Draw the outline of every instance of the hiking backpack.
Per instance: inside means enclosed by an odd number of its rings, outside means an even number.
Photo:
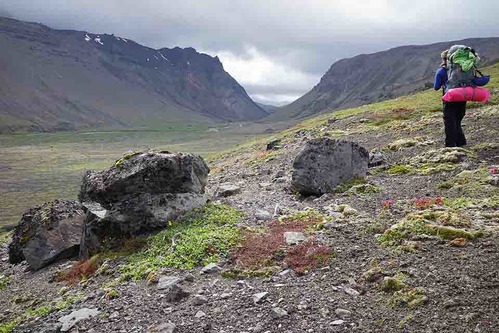
[[[453,88],[471,86],[475,86],[473,81],[475,77],[476,64],[480,58],[479,58],[474,49],[461,45],[453,45],[448,52],[448,80],[446,84],[446,91]]]

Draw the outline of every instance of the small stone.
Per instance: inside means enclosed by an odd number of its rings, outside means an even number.
[[[306,237],[304,233],[300,232],[285,232],[284,235],[285,240],[288,245],[295,245],[300,243],[306,240]]]
[[[332,322],[331,321],[331,325],[336,326],[344,324],[345,321],[343,320],[336,320]]]
[[[184,277],[184,281],[190,282],[194,282],[195,278],[193,274],[189,273],[187,273]]]
[[[268,212],[264,210],[257,210],[255,214],[255,218],[258,220],[262,221],[266,221],[271,219],[271,214]]]
[[[218,265],[214,263],[211,263],[207,265],[202,269],[201,270],[200,274],[210,274],[217,273],[221,271],[221,269]]]
[[[176,302],[181,300],[189,295],[189,292],[185,291],[182,287],[176,284],[173,284],[175,285],[171,286],[167,293],[165,295],[165,299],[169,302]]]
[[[222,293],[220,296],[221,299],[227,299],[231,297],[232,295],[232,293]]]
[[[346,293],[350,295],[355,297],[361,295],[359,294],[361,293],[356,290],[352,288],[348,287],[345,286],[343,289],[345,292]]]
[[[282,308],[276,307],[272,309],[272,317],[275,318],[280,318],[288,315],[288,312]]]
[[[281,148],[281,140],[279,139],[275,139],[267,143],[266,149],[267,151],[272,150],[277,150]]]
[[[329,309],[328,309],[324,307],[325,308],[322,308],[319,310],[320,314],[324,317],[328,317],[330,313]]]
[[[252,298],[254,303],[257,304],[261,302],[268,296],[268,292],[263,292],[259,293],[253,294]]]
[[[176,325],[172,323],[164,323],[155,327],[155,329],[150,332],[165,333],[172,333],[176,332]]]
[[[198,311],[195,315],[196,318],[201,318],[207,316],[205,315],[207,314],[202,311]]]
[[[117,311],[113,312],[109,317],[109,319],[115,319],[119,317],[119,312]]]
[[[215,197],[226,197],[234,195],[241,193],[241,189],[239,186],[229,183],[225,183],[219,185],[215,193]]]
[[[208,300],[205,296],[197,294],[197,295],[194,296],[193,300],[193,304],[196,305],[200,305],[204,304],[208,302]]]
[[[347,310],[339,308],[335,310],[335,314],[342,319],[347,318],[351,316],[351,312]]]
[[[61,324],[62,322],[61,332],[66,332],[68,331],[75,325],[79,322],[86,319],[97,316],[99,313],[98,309],[95,309],[83,308],[76,311],[74,311],[67,315],[62,317],[58,320]]]
[[[279,276],[284,277],[292,273],[292,270],[291,269],[287,269],[279,273]]]

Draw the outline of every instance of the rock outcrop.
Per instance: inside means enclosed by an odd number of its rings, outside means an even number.
[[[16,264],[26,259],[31,269],[36,270],[58,260],[77,256],[79,251],[82,227],[84,219],[84,215],[83,206],[77,202],[64,200],[56,200],[40,206],[32,208],[26,211],[15,229],[12,242],[9,246],[9,262]]]
[[[355,177],[364,177],[368,171],[369,154],[366,149],[353,142],[324,138],[318,139],[310,140],[294,160],[292,178],[292,188],[304,195],[320,195],[330,192],[338,185]]]
[[[84,176],[79,198],[85,208],[86,216],[84,224],[80,254],[81,258],[87,258],[90,254],[101,250],[104,241],[118,240],[122,238],[136,235],[166,226],[167,222],[175,219],[184,213],[202,205],[207,201],[204,191],[209,171],[208,167],[201,157],[189,154],[162,152],[148,152],[144,153],[127,154],[108,170],[100,172],[87,172]]]

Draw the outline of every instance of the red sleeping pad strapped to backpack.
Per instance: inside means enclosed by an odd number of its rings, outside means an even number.
[[[475,87],[467,86],[465,87],[461,87],[449,89],[442,98],[443,101],[448,102],[459,102],[470,101],[486,103],[490,98],[490,93],[488,89],[480,87]]]

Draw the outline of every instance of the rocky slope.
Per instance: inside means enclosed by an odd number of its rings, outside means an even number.
[[[218,58],[199,53],[192,48],[154,49],[143,46],[125,38],[106,34],[100,35],[81,31],[55,30],[40,24],[23,22],[6,18],[0,18],[0,109],[0,132],[11,132],[19,130],[47,131],[76,129],[89,126],[124,127],[156,126],[167,123],[194,122],[241,121],[258,119],[268,114],[253,102],[242,87],[226,72]]]
[[[269,139],[280,140],[267,148],[267,141],[255,142],[210,161],[211,173],[207,187],[213,198],[243,212],[242,217],[219,205],[215,212],[171,224],[166,230],[149,239],[144,248],[129,244],[128,250],[106,257],[94,274],[70,285],[53,280],[70,267],[82,267],[71,262],[51,266],[36,272],[27,271],[25,265],[9,265],[2,250],[0,293],[1,328],[6,332],[56,332],[72,323],[66,316],[88,315],[66,331],[75,332],[388,332],[474,332],[493,333],[499,331],[499,268],[495,264],[499,259],[499,133],[493,125],[499,121],[498,86],[491,84],[495,104],[484,106],[470,105],[464,124],[468,140],[467,148],[443,149],[443,130],[438,92],[426,92],[368,106],[329,114],[302,123]],[[291,189],[293,162],[308,141],[317,138],[343,139],[357,142],[374,156],[366,177],[349,183],[321,196],[302,197]],[[269,241],[259,248],[250,248],[258,242],[242,242],[226,256],[216,257],[220,245],[238,229],[243,236],[262,235],[294,223],[294,228],[314,220],[302,233],[308,238],[328,249],[329,255],[316,266],[302,270],[282,259],[298,247],[281,248],[255,270],[242,266],[244,249],[256,256],[275,244]],[[180,269],[165,264],[183,265],[202,247],[206,258],[217,259],[220,267],[201,268],[202,258],[195,267]],[[273,240],[280,243],[283,235],[279,234]],[[499,73],[499,65],[490,70]],[[297,252],[307,258],[308,252]]]
[[[292,103],[279,109],[268,120],[300,118],[314,115],[329,110],[349,108],[396,97],[432,86],[434,74],[440,62],[440,52],[455,44],[472,45],[482,56],[482,61],[478,66],[488,66],[499,60],[499,38],[477,38],[463,40],[438,43],[427,45],[414,45],[398,47],[385,51],[369,54],[364,54],[349,58],[340,60],[334,63],[313,89]]]

